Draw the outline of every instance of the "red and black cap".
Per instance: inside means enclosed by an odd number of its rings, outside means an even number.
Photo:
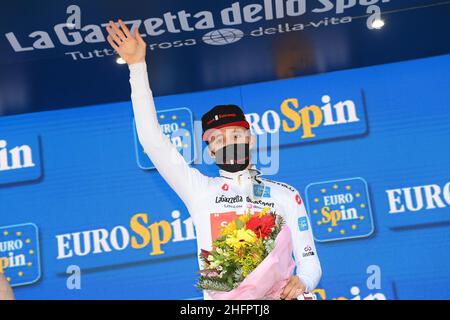
[[[241,108],[236,105],[217,105],[205,114],[202,117],[202,126],[203,132],[202,139],[206,141],[209,135],[215,130],[212,129],[218,129],[229,126],[240,126],[249,129],[249,125]]]

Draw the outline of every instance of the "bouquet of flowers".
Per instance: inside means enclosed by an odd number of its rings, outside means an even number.
[[[253,214],[249,211],[235,219],[226,226],[221,228],[220,234],[213,242],[211,251],[201,250],[200,258],[203,265],[197,285],[199,289],[207,290],[213,299],[226,300],[239,299],[243,300],[258,299],[280,299],[280,295],[288,279],[292,275],[295,264],[292,258],[292,241],[290,231],[280,215],[276,215],[267,208],[258,213]]]

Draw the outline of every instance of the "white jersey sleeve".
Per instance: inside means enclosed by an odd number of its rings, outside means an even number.
[[[289,192],[291,198],[287,200],[288,211],[285,218],[287,220],[286,223],[289,227],[292,233],[293,241],[293,250],[297,268],[296,273],[299,277],[301,281],[306,287],[306,291],[310,292],[315,289],[320,280],[322,273],[321,265],[318,256],[315,246],[311,227],[303,200],[297,190],[293,192]]]
[[[146,62],[141,62],[129,65],[131,90],[131,97],[138,139],[145,152],[153,163],[158,171],[169,185],[178,195],[189,209],[195,202],[195,195],[205,188],[209,178],[205,176],[196,169],[190,167],[167,136],[163,133],[159,125],[153,97],[148,78],[147,67]],[[196,219],[193,216],[194,224]]]

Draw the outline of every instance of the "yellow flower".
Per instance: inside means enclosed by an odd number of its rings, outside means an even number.
[[[263,208],[258,216],[258,218],[260,218],[265,215],[266,215],[266,213],[271,209],[268,207],[264,207],[266,208]]]
[[[222,232],[221,234],[224,235],[228,235],[233,234],[236,230],[236,224],[234,222],[230,222],[227,226],[223,227]]]
[[[251,215],[250,210],[248,213],[244,214],[242,214],[239,218],[244,224],[250,219]]]
[[[239,229],[234,231],[234,233],[227,238],[226,241],[227,244],[237,249],[247,244],[251,244],[255,242],[257,238],[256,234],[251,230],[250,230]]]

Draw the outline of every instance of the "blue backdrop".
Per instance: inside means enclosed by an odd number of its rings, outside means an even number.
[[[191,121],[198,120],[204,112],[216,104],[230,103],[241,104],[252,122],[255,133],[279,132],[280,155],[278,173],[270,178],[293,185],[305,199],[323,269],[323,277],[316,293],[323,299],[343,298],[434,299],[450,298],[450,211],[450,89],[450,55],[439,57],[217,90],[156,98],[156,104],[163,123],[186,128],[189,137],[196,137]],[[145,163],[135,136],[131,103],[126,102],[12,116],[0,117],[0,267],[11,282],[19,299],[199,299],[203,295],[194,286],[197,276],[196,244],[191,221],[183,204],[149,163]],[[331,204],[332,213],[324,212],[325,194],[350,196],[344,204]],[[70,289],[71,273],[79,267],[81,271],[81,290]],[[155,223],[163,220],[170,222],[172,230],[169,241]],[[216,166],[197,162],[192,164],[206,174],[216,175]],[[201,156],[202,151],[192,143],[179,145]],[[127,81],[128,73],[124,71],[123,81]]]

